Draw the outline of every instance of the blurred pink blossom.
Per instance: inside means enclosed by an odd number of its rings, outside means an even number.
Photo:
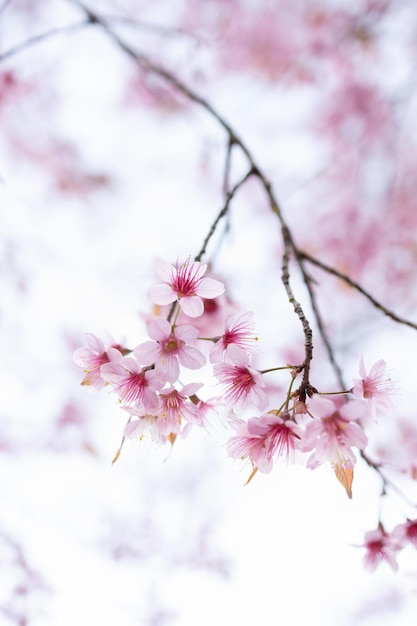
[[[386,561],[394,571],[398,571],[398,564],[396,560],[396,553],[398,550],[398,546],[391,536],[387,534],[381,524],[377,529],[367,532],[364,537],[365,541],[364,546],[366,549],[366,553],[363,559],[364,567],[373,572],[381,562]]]
[[[375,363],[367,375],[362,354],[360,358],[359,371],[360,379],[355,379],[352,391],[353,395],[358,398],[363,398],[368,401],[369,409],[371,415],[376,422],[377,410],[386,411],[392,409],[392,402],[390,397],[394,391],[394,385],[386,372],[386,364],[384,360],[380,360]]]

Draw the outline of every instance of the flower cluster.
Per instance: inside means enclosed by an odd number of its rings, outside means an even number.
[[[197,394],[203,386],[203,382],[195,381],[184,385],[180,383],[180,376],[183,370],[200,370],[208,360],[216,367],[224,363],[227,367],[236,369],[236,376],[245,376],[250,379],[240,394],[243,403],[256,395],[255,386],[262,387],[261,375],[248,367],[250,348],[253,338],[253,314],[249,313],[228,316],[225,321],[224,334],[211,338],[200,337],[200,328],[192,322],[204,314],[205,302],[218,297],[224,292],[224,285],[219,281],[205,276],[207,265],[189,260],[172,265],[162,260],[156,262],[157,275],[162,282],[152,287],[150,294],[151,300],[157,305],[172,305],[168,316],[149,319],[147,326],[148,340],[138,345],[132,350],[113,345],[106,346],[102,340],[91,334],[87,335],[87,347],[76,349],[73,360],[84,370],[83,384],[99,389],[109,384],[117,396],[121,406],[130,416],[123,434],[129,438],[149,436],[158,443],[172,441],[179,433],[186,434],[193,425],[204,426],[211,412],[215,411],[218,404],[217,398],[207,398],[203,401]],[[211,351],[206,355],[198,343],[202,344],[213,343]],[[219,370],[217,377],[228,385],[231,380]],[[185,315],[190,323],[178,323]],[[262,403],[268,402],[264,393]],[[234,395],[230,392],[230,401]]]
[[[355,379],[351,388],[340,392],[320,393],[310,384],[294,388],[297,378],[304,371],[305,364],[279,366],[263,370],[255,366],[256,339],[253,312],[226,312],[220,333],[209,336],[213,331],[213,322],[206,323],[207,305],[225,293],[225,287],[220,281],[205,276],[207,265],[189,259],[172,265],[162,260],[157,261],[156,269],[160,282],[150,289],[150,299],[159,307],[157,315],[147,320],[147,339],[131,350],[111,342],[107,345],[92,334],[87,334],[87,346],[76,350],[73,359],[84,371],[83,384],[98,390],[108,385],[116,395],[121,408],[130,416],[124,430],[124,437],[129,439],[148,437],[159,444],[174,443],[178,435],[185,436],[193,426],[206,427],[212,415],[221,408],[227,415],[227,423],[233,432],[226,443],[228,456],[251,465],[248,483],[257,472],[269,473],[280,458],[286,463],[297,458],[311,470],[328,463],[350,499],[358,451],[362,454],[368,443],[364,428],[370,418],[376,421],[378,413],[391,409],[391,397],[394,387],[387,373],[385,361],[377,361],[367,374],[362,355],[359,364],[359,378]],[[365,537],[366,554],[365,564],[371,568],[384,559],[395,568],[395,552],[407,541],[417,545],[417,522],[408,521],[388,536],[381,525]],[[270,406],[271,400],[265,376],[279,370],[287,370],[290,374],[290,385],[280,405]],[[206,392],[207,367],[211,368],[209,374],[220,388],[219,396],[211,397]]]
[[[211,337],[202,336],[205,303],[217,298],[226,291],[222,282],[205,276],[207,265],[189,259],[172,265],[160,258],[156,263],[156,272],[161,282],[150,288],[150,299],[161,307],[170,305],[166,315],[150,319],[147,324],[148,339],[131,350],[113,344],[106,346],[102,340],[91,334],[87,335],[88,346],[75,351],[74,360],[84,371],[83,384],[99,389],[106,385],[111,386],[121,406],[131,416],[123,434],[130,438],[148,436],[158,442],[172,441],[179,434],[187,433],[193,425],[204,426],[208,414],[221,403],[229,413],[229,424],[234,431],[226,446],[230,458],[249,460],[253,471],[269,472],[278,457],[290,459],[296,454],[308,453],[305,466],[312,469],[329,462],[350,497],[356,456],[354,449],[364,450],[368,442],[362,425],[368,413],[375,419],[377,411],[389,409],[392,389],[383,360],[376,363],[367,375],[362,356],[359,367],[360,378],[353,381],[353,387],[342,394],[351,398],[338,403],[316,392],[301,403],[298,391],[290,391],[301,367],[286,366],[291,372],[291,385],[285,401],[278,407],[270,407],[264,373],[254,366],[253,350],[257,339],[254,330],[254,316],[252,312],[226,314],[222,333]],[[203,383],[200,379],[186,384],[180,382],[184,370],[200,371],[208,362],[212,368],[212,373],[221,389],[221,398],[204,398]],[[245,409],[258,409],[261,413],[245,420],[239,415]]]

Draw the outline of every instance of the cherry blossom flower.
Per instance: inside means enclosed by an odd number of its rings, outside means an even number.
[[[203,277],[207,269],[207,265],[199,262],[191,262],[189,258],[184,262],[180,264],[179,262],[174,266],[162,259],[156,260],[156,272],[163,283],[155,285],[151,288],[150,295],[151,299],[158,305],[166,305],[178,300],[181,308],[186,315],[193,318],[198,317],[204,312],[204,306],[202,298],[210,299],[215,298],[224,292],[224,286],[221,282],[211,278]]]
[[[155,443],[161,444],[165,444],[167,440],[166,436],[161,431],[160,424],[161,422],[157,414],[148,413],[145,409],[142,408],[138,409],[129,409],[130,415],[134,415],[138,418],[130,420],[126,425],[123,434],[125,438],[132,439],[138,438],[143,439],[148,434]]]
[[[347,403],[338,410],[332,400],[316,395],[308,403],[308,412],[314,419],[306,424],[302,446],[302,451],[313,451],[307,462],[307,467],[314,469],[325,462],[330,461],[332,465],[344,468],[353,468],[356,462],[356,458],[351,446],[361,449],[365,448],[367,444],[367,438],[361,427],[351,420],[361,418],[366,410],[362,403],[358,402]]]
[[[215,363],[213,367],[213,372],[215,376],[225,388],[224,397],[225,403],[236,411],[251,403],[261,410],[265,409],[269,402],[267,394],[264,390],[265,385],[261,373],[247,365],[248,361],[247,356],[236,355],[235,364],[221,363]]]
[[[409,543],[417,549],[417,519],[413,520],[409,519],[403,523],[396,526],[393,530],[391,534],[392,538],[397,541],[400,547],[403,547]]]
[[[161,374],[165,379],[165,381],[173,383],[178,379],[180,368],[179,364],[189,369],[195,370],[200,368],[205,364],[206,360],[203,354],[195,347],[188,345],[196,340],[198,335],[198,330],[190,325],[181,325],[172,329],[171,324],[163,318],[159,318],[151,321],[148,325],[148,330],[149,336],[155,341],[149,341],[142,344],[135,348],[134,354],[138,361],[146,366],[155,364],[155,370]]]
[[[190,423],[194,423],[198,422],[198,410],[196,404],[189,400],[189,397],[194,395],[204,385],[201,383],[189,383],[183,387],[181,391],[179,391],[173,387],[164,390],[160,393],[161,407],[159,414],[161,421],[161,431],[163,434],[178,433],[180,430],[180,425],[183,418]]]
[[[278,456],[284,456],[288,459],[293,451],[300,446],[302,431],[299,425],[287,418],[268,413],[257,417],[252,417],[246,422],[239,418],[234,418],[230,421],[237,434],[231,437],[226,444],[228,453],[233,458],[250,459],[251,463],[263,473],[269,473],[273,465],[273,457]]]
[[[253,336],[254,326],[253,312],[248,312],[241,314],[228,315],[225,322],[225,332],[216,342],[211,349],[209,358],[212,363],[224,360],[233,363],[241,355],[250,355],[253,342],[256,338]]]
[[[195,426],[206,429],[208,431],[212,431],[220,425],[226,427],[227,425],[226,412],[223,399],[220,397],[213,397],[206,400],[198,400],[196,403],[196,407],[197,411],[192,416],[188,415],[188,421],[183,427],[181,434],[184,438],[188,435],[193,426]],[[195,398],[190,399],[195,400]]]
[[[392,402],[390,396],[394,391],[394,385],[386,372],[386,362],[382,360],[377,361],[371,368],[368,375],[366,371],[364,364],[363,356],[361,354],[359,366],[359,371],[360,379],[355,379],[352,391],[353,395],[358,398],[363,398],[368,401],[370,413],[376,422],[377,410],[386,411],[392,408]]]
[[[83,385],[89,386],[94,389],[99,390],[105,386],[107,382],[101,375],[101,365],[112,361],[117,363],[122,357],[121,351],[114,346],[106,346],[102,340],[91,333],[86,333],[86,338],[88,346],[81,347],[75,350],[73,354],[73,359],[76,364],[83,369],[85,375],[81,383]]]
[[[395,557],[398,550],[398,546],[394,540],[385,531],[381,524],[380,524],[377,529],[367,532],[364,538],[365,542],[363,547],[366,547],[366,553],[363,559],[364,567],[370,571],[374,571],[381,562],[386,561],[394,571],[398,571],[398,564]]]
[[[105,363],[101,368],[101,374],[104,379],[113,385],[115,391],[119,397],[120,402],[127,404],[133,404],[137,406],[143,405],[144,408],[151,411],[157,409],[159,405],[158,397],[156,391],[163,387],[164,382],[154,370],[141,367],[135,358],[130,356],[126,356],[121,359],[119,363]]]

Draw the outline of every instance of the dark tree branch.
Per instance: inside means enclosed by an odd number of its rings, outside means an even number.
[[[396,322],[410,327],[417,330],[417,323],[408,320],[399,316],[379,302],[367,291],[360,285],[345,274],[315,258],[307,253],[300,250],[299,252],[300,258],[304,259],[310,263],[318,267],[328,273],[335,276],[363,295],[367,299],[371,302],[374,307],[382,312],[382,313]]]

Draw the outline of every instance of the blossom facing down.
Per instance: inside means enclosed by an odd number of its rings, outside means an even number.
[[[140,363],[146,366],[155,365],[155,370],[168,382],[173,383],[178,379],[180,371],[180,364],[185,367],[193,370],[201,368],[206,362],[204,355],[196,348],[188,344],[195,341],[198,336],[198,330],[190,325],[180,325],[172,329],[171,324],[166,320],[162,318],[149,321],[148,328],[149,336],[155,341],[148,341],[138,346],[134,351],[134,355]]]
[[[91,333],[86,333],[87,346],[81,347],[75,350],[73,354],[73,359],[76,364],[83,369],[85,376],[80,384],[99,390],[107,384],[105,379],[101,375],[101,366],[110,361],[117,362],[122,358],[122,354],[117,348],[112,346],[106,347],[103,341]]]
[[[257,338],[253,336],[254,332],[254,316],[253,312],[245,312],[247,313],[230,315],[225,319],[225,332],[216,342],[211,349],[209,358],[212,363],[218,362],[223,360],[228,362],[233,363],[241,356],[249,356],[250,354],[253,342]]]
[[[330,461],[332,465],[347,469],[353,468],[356,462],[356,457],[351,447],[362,449],[366,447],[368,440],[362,428],[352,420],[361,418],[366,410],[362,403],[347,403],[338,410],[332,400],[315,395],[308,403],[308,412],[314,419],[306,424],[302,446],[302,451],[313,451],[307,462],[307,467],[314,469],[325,462]]]
[[[152,287],[150,293],[151,300],[159,305],[165,305],[170,304],[178,300],[181,308],[186,315],[190,317],[198,317],[204,313],[204,306],[202,298],[209,299],[215,298],[223,293],[225,289],[223,283],[211,278],[203,277],[207,269],[207,265],[199,262],[192,262],[188,259],[182,263],[177,262],[175,266],[159,258],[156,262],[156,271],[159,277],[163,282]]]
[[[183,387],[181,391],[179,391],[173,387],[161,391],[160,396],[161,405],[158,414],[160,421],[160,428],[162,433],[166,435],[180,432],[180,426],[183,418],[188,422],[192,424],[198,422],[198,411],[197,406],[188,398],[196,394],[203,385],[202,383],[189,383]]]
[[[121,359],[119,363],[105,363],[101,368],[101,375],[105,380],[113,385],[114,390],[118,396],[121,403],[129,405],[142,406],[149,411],[153,411],[158,408],[159,404],[158,396],[156,392],[163,387],[164,382],[155,371],[141,367],[135,358],[126,356]]]
[[[413,520],[409,519],[403,523],[396,526],[393,530],[391,534],[393,540],[397,541],[400,547],[404,547],[408,544],[413,545],[417,550],[417,519]]]
[[[269,401],[268,396],[264,390],[265,385],[261,373],[247,365],[247,358],[240,356],[236,359],[236,364],[220,363],[215,363],[213,367],[213,372],[215,376],[225,388],[224,393],[224,399],[226,404],[233,409],[238,410],[251,403],[262,411],[267,407]]]
[[[167,440],[166,436],[161,432],[160,421],[157,415],[149,413],[145,409],[130,411],[131,415],[135,415],[137,419],[131,419],[126,425],[124,429],[123,436],[129,439],[139,438],[141,441],[148,433],[151,439],[156,443],[161,444],[165,444]]]
[[[377,410],[386,411],[392,409],[392,402],[390,397],[394,391],[394,385],[386,372],[386,362],[382,360],[377,361],[371,368],[368,375],[366,372],[363,357],[361,354],[359,366],[359,374],[360,378],[353,381],[354,385],[351,391],[356,398],[363,398],[368,401],[370,413],[373,419],[376,420]]]
[[[396,553],[398,550],[398,546],[391,536],[389,536],[380,524],[377,529],[367,532],[364,538],[366,553],[363,559],[364,567],[370,571],[374,571],[381,562],[386,561],[394,571],[398,571],[398,564],[396,560]]]
[[[301,440],[301,428],[291,420],[271,413],[267,413],[258,417],[252,417],[246,422],[239,418],[232,419],[231,423],[237,433],[229,439],[226,445],[229,456],[236,459],[249,459],[254,467],[258,468],[262,473],[269,473],[272,469],[274,457],[281,456],[289,458],[295,449],[299,449]]]

